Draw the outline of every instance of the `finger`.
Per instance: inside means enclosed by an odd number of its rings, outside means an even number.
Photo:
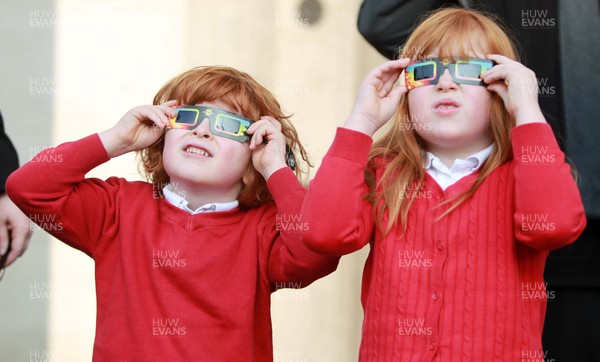
[[[252,134],[263,124],[268,121],[263,119],[259,119],[259,120],[251,124],[249,128],[245,131],[247,132],[245,133]]]
[[[400,101],[401,96],[407,92],[407,87],[403,85],[399,85],[393,89],[389,94],[388,97],[394,104],[398,104]]]
[[[146,116],[153,124],[161,130],[164,130],[169,123],[169,120],[167,116],[163,110],[159,107],[152,107],[147,111]]]
[[[7,250],[9,245],[8,228],[7,228],[5,223],[3,222],[1,223],[0,224],[0,255],[4,255],[5,254]]]
[[[262,116],[261,119],[265,119],[266,120],[273,126],[278,130],[281,131],[282,127],[282,125],[280,121],[279,121],[275,118],[271,116]]]
[[[489,84],[486,88],[490,91],[497,93],[503,100],[505,99],[508,91],[508,87],[503,83],[496,82],[498,83]]]
[[[6,265],[8,266],[12,263],[26,251],[29,244],[30,239],[31,235],[31,231],[28,225],[20,225],[14,227],[11,231],[12,242],[12,247],[11,251],[8,256]]]
[[[159,106],[160,111],[162,112],[165,118],[163,122],[163,123],[165,127],[169,127],[170,125],[170,120],[176,117],[177,116],[177,112],[171,107],[167,106],[163,104]]]
[[[383,78],[383,83],[382,94],[379,96],[386,96],[390,92],[391,92],[401,75],[403,70],[409,65],[411,61],[410,58],[403,58],[399,60],[394,64],[390,64],[388,70],[388,75]]]
[[[177,100],[168,100],[170,101],[165,101],[167,102],[162,103],[162,105],[170,107],[177,106],[178,102]]]
[[[487,59],[495,61],[498,64],[502,64],[516,62],[516,61],[512,59],[502,55],[498,54],[487,54],[486,57]]]
[[[267,136],[268,132],[268,126],[265,124],[261,124],[255,131],[252,137],[251,145],[251,149],[255,149],[262,144]]]
[[[482,77],[482,79],[485,83],[490,84],[494,83],[495,82],[504,82],[508,76],[509,72],[508,71],[505,67],[499,67],[497,68],[495,67],[485,73]]]

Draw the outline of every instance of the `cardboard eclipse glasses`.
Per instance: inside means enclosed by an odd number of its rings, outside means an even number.
[[[483,86],[487,85],[480,79],[487,71],[493,67],[495,63],[489,59],[471,58],[455,58],[454,60],[435,58],[432,58],[411,64],[405,68],[405,83],[408,90],[424,86],[437,84],[444,70],[447,68],[454,82],[458,84],[479,85]]]
[[[203,120],[207,118],[209,122],[211,131],[213,135],[231,139],[240,142],[245,142],[250,138],[246,131],[254,121],[240,115],[216,108],[212,107],[196,106],[182,106],[174,108],[177,115],[175,118],[170,119],[170,124],[172,129],[177,129],[192,130],[196,128],[201,124]]]

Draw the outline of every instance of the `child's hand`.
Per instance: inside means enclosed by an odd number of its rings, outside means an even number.
[[[537,79],[534,72],[518,62],[504,56],[495,54],[487,55],[487,58],[498,63],[483,75],[482,80],[488,84],[487,89],[496,93],[501,97],[507,110],[516,120],[516,125],[537,122],[546,122],[538,103],[538,92]]]
[[[366,133],[365,134],[371,136],[390,119],[396,110],[401,96],[408,91],[404,85],[394,86],[404,68],[410,64],[410,58],[405,58],[399,60],[389,61],[379,66],[371,71],[362,82],[351,114],[343,127]]]
[[[286,141],[284,136],[281,132],[281,123],[274,118],[269,116],[264,116],[254,123],[248,128],[247,133],[252,135],[249,148],[253,151],[252,155],[252,159],[254,167],[266,180],[276,171],[287,166],[285,159],[286,149]]]
[[[112,158],[131,151],[141,150],[157,142],[169,125],[169,120],[177,115],[173,108],[177,103],[176,99],[159,105],[147,105],[135,107],[126,113],[114,127],[104,132],[100,133],[100,137],[107,151],[108,155]]]

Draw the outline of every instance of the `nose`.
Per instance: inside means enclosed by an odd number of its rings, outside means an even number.
[[[208,118],[204,118],[196,128],[192,130],[193,134],[200,137],[207,138],[211,138],[214,136],[213,135],[210,129],[210,123]]]
[[[443,91],[455,90],[457,87],[457,85],[452,78],[450,72],[448,68],[446,68],[441,75],[439,80],[436,86],[436,90]]]

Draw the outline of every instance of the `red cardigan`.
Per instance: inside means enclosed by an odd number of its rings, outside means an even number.
[[[270,310],[270,294],[275,288],[304,286],[336,269],[338,258],[328,258],[310,251],[301,243],[298,229],[276,223],[298,214],[306,191],[290,169],[281,169],[268,180],[268,187],[275,200],[253,209],[191,215],[157,196],[160,187],[144,182],[131,182],[114,177],[104,181],[83,176],[90,170],[109,159],[98,135],[93,135],[81,140],[45,150],[10,176],[6,187],[11,199],[34,221],[57,238],[91,256],[95,262],[97,305],[96,332],[93,361],[273,361]]]
[[[477,173],[465,177],[443,191],[428,174],[421,192],[407,194],[416,199],[409,213],[406,233],[403,239],[398,222],[386,237],[375,226],[371,205],[363,196],[369,192],[363,178],[372,141],[369,136],[346,129],[339,129],[334,142],[310,186],[302,210],[303,221],[307,223],[304,242],[312,249],[328,255],[348,254],[370,243],[371,249],[364,269],[362,291],[364,317],[360,355],[360,361],[532,361],[540,358],[541,336],[547,298],[554,298],[553,292],[546,291],[543,276],[544,264],[548,251],[572,243],[585,227],[584,211],[577,187],[549,126],[544,124],[530,124],[517,127],[511,132],[514,159],[494,170],[471,198],[438,222],[433,221],[446,210],[447,206],[437,206],[444,200],[467,190],[477,177]],[[381,179],[382,168],[376,170],[376,180]]]

